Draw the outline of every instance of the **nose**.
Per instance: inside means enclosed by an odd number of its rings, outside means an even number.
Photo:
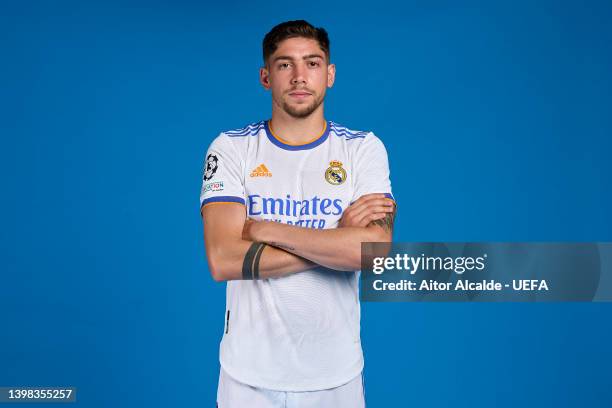
[[[302,64],[296,64],[293,72],[293,76],[291,82],[294,85],[301,83],[305,83],[306,82],[305,75],[305,67],[302,66]]]

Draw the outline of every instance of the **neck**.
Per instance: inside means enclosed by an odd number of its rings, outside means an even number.
[[[326,126],[325,120],[323,114],[323,104],[321,104],[312,114],[304,118],[295,118],[289,115],[281,109],[274,106],[272,113],[272,118],[270,122],[270,126],[275,136],[292,144],[304,144],[309,142],[321,135]]]

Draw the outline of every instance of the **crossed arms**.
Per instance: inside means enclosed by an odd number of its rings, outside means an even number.
[[[318,230],[274,222],[247,219],[244,206],[236,203],[222,203],[205,205],[201,210],[204,223],[204,236],[209,268],[215,281],[243,279],[243,264],[249,250],[255,241],[267,244],[258,256],[259,279],[284,276],[321,266],[334,270],[347,271],[361,269],[361,242],[391,242],[392,238],[393,221],[395,216],[395,203],[381,194],[369,194],[363,196],[347,208],[344,212],[338,228]]]

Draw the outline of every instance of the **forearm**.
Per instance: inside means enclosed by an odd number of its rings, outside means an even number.
[[[237,240],[230,242],[226,242],[213,248],[207,248],[208,262],[214,280],[218,281],[239,280],[243,279],[243,270],[244,260],[247,253],[253,242],[245,240]],[[263,249],[260,256],[258,265],[259,279],[274,278],[304,271],[312,268],[318,266],[312,262],[299,256],[278,248],[266,245]]]
[[[391,239],[384,232],[382,228],[372,227],[357,228],[353,227],[319,230],[271,222],[257,222],[252,225],[251,234],[252,239],[275,246],[330,269],[347,271],[360,269],[361,257],[361,242],[387,242]]]

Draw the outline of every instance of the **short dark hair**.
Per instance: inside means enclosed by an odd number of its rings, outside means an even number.
[[[316,28],[305,20],[294,20],[281,23],[272,28],[265,36],[263,42],[263,57],[264,65],[266,65],[269,57],[277,50],[278,44],[286,39],[300,37],[316,40],[322,50],[325,54],[329,63],[330,59],[330,43],[327,31],[321,27]]]

